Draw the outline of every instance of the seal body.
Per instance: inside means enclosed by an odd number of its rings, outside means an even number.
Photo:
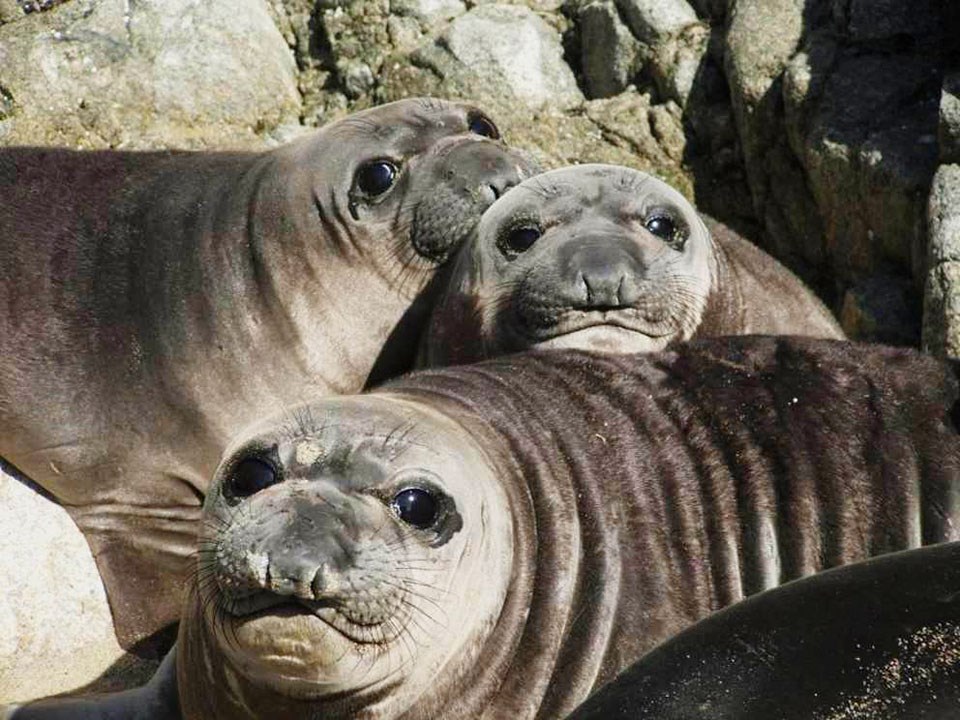
[[[597,689],[663,641],[717,610],[789,580],[884,553],[960,538],[960,443],[955,427],[958,382],[950,365],[911,351],[806,339],[740,337],[688,343],[673,352],[633,356],[551,351],[515,355],[479,364],[412,374],[367,397],[322,399],[265,422],[224,458],[206,501],[200,544],[178,640],[177,681],[185,718],[479,718],[563,718]]]
[[[486,211],[476,234],[463,248],[446,281],[446,292],[433,311],[420,356],[420,366],[459,364],[528,348],[566,347],[624,353],[656,351],[697,336],[752,334],[791,334],[840,339],[844,335],[830,312],[798,278],[770,256],[718,222],[701,218],[680,193],[652,176],[620,166],[584,165],[553,170],[531,178]]]
[[[838,568],[767,591],[703,620],[654,650],[607,685],[570,716],[570,720],[869,720],[954,720],[960,707],[960,544],[952,543],[898,553]]]
[[[276,150],[261,153],[91,152],[25,148],[0,149],[0,349],[0,454],[62,503],[87,537],[104,579],[121,642],[127,646],[176,618],[186,560],[193,547],[202,496],[228,439],[263,413],[310,397],[360,390],[386,344],[388,358],[414,342],[423,294],[439,263],[472,230],[483,209],[525,174],[525,161],[497,140],[495,126],[476,108],[437,101],[408,100],[359,113]]]

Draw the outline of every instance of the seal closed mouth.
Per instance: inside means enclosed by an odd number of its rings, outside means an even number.
[[[261,591],[239,598],[226,596],[221,599],[223,611],[239,620],[250,620],[268,615],[290,618],[299,616],[312,617],[333,629],[351,641],[362,644],[377,644],[389,641],[401,633],[404,622],[386,622],[380,618],[364,618],[352,616],[344,600],[335,598],[312,599],[280,595],[267,591]]]
[[[657,339],[675,334],[675,329],[660,321],[651,321],[645,312],[637,308],[612,307],[608,308],[601,307],[586,309],[547,310],[538,308],[539,312],[524,312],[528,333],[539,342],[591,328],[602,327],[615,328]]]

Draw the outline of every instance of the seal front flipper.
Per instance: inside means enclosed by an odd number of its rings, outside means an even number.
[[[143,687],[114,694],[81,698],[54,699],[37,701],[14,709],[5,716],[0,716],[0,720],[181,720],[176,674],[176,646],[166,656],[151,680]]]
[[[951,543],[896,553],[800,579],[742,601],[698,623],[645,656],[585,702],[568,720],[769,720],[869,720],[954,720],[960,716],[960,543]]]
[[[181,584],[196,549],[196,529],[201,509],[198,498],[185,497],[182,503],[156,506],[117,502],[103,502],[77,506],[64,506],[87,540],[104,584],[118,642],[127,650],[145,658],[158,659],[170,648],[171,634],[163,629],[178,621],[182,603]],[[169,477],[157,475],[153,486],[158,489],[165,483],[169,486]],[[149,483],[151,475],[140,479]]]

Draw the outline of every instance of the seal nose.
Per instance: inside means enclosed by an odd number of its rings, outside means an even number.
[[[635,303],[638,295],[636,279],[641,269],[636,258],[619,247],[608,244],[586,246],[573,253],[568,266],[568,277],[572,279],[574,297],[581,307],[592,309],[613,309],[630,306]]]
[[[486,184],[493,196],[493,201],[497,200],[511,188],[519,184],[519,179],[517,176],[509,177],[496,177]]]
[[[537,172],[539,168],[533,159],[517,153],[509,151],[498,143],[487,141],[473,141],[463,143],[454,148],[444,159],[444,175],[459,184],[463,192],[477,196],[486,207],[493,203],[510,189]]]
[[[340,584],[339,579],[344,571],[354,564],[356,524],[347,507],[338,507],[332,502],[321,504],[295,501],[292,513],[287,517],[288,523],[281,535],[282,539],[272,535],[261,540],[258,556],[265,559],[264,588],[276,594],[310,600],[318,600],[336,593]]]

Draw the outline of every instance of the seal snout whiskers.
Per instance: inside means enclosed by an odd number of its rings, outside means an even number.
[[[245,527],[243,532],[228,532],[219,544],[214,559],[217,583],[229,613],[242,616],[282,603],[298,603],[312,610],[327,607],[339,608],[351,619],[362,614],[367,620],[380,621],[391,614],[397,605],[375,587],[382,569],[390,564],[388,554],[377,555],[381,560],[370,561],[369,551],[382,545],[384,540],[375,533],[362,533],[358,527],[359,517],[371,514],[329,482],[322,480],[307,482],[293,480],[282,489],[266,489],[256,498],[259,521]],[[351,603],[347,597],[357,593],[365,596],[360,603]]]

